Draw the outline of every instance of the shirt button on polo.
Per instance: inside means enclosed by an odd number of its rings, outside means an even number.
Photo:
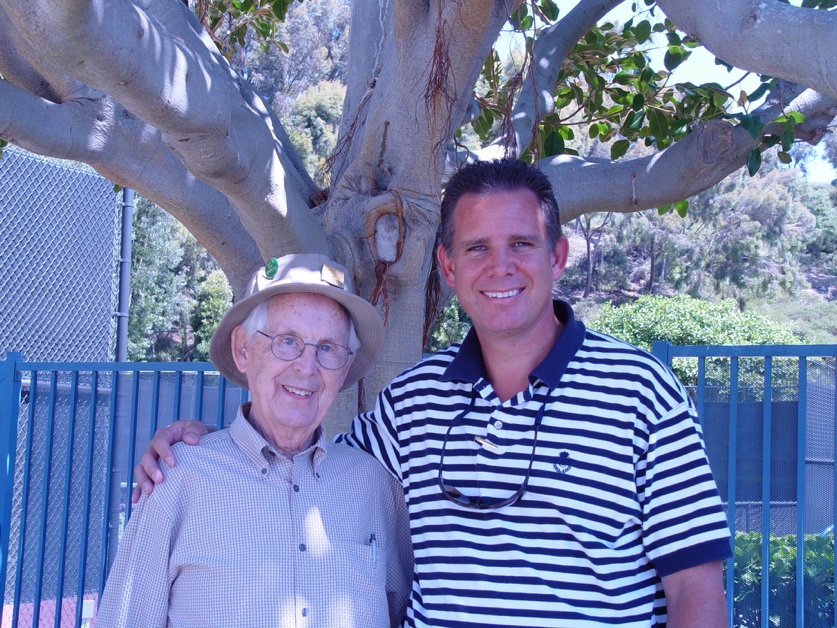
[[[500,428],[501,430],[503,426],[503,422],[499,420],[496,420],[494,424],[494,427],[499,430]]]
[[[299,550],[303,552],[306,550],[306,545],[304,544],[299,544]]]
[[[268,469],[266,468],[262,468],[261,471],[262,474],[265,475],[268,473]]]
[[[293,488],[294,492],[299,492],[300,490],[299,486],[297,485],[293,485]]]

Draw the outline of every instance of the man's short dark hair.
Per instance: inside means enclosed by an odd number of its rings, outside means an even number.
[[[550,248],[554,249],[562,234],[558,207],[551,184],[545,174],[535,167],[520,160],[512,158],[504,158],[490,161],[480,161],[467,165],[452,176],[447,185],[441,204],[440,245],[450,252],[453,245],[453,215],[456,204],[464,194],[480,194],[527,189],[533,192],[538,199],[547,229],[547,236]]]

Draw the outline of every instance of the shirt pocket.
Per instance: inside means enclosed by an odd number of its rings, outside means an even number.
[[[382,626],[389,625],[389,614],[386,588],[387,578],[387,550],[380,541],[376,542],[374,550],[372,544],[347,541],[333,541],[332,548],[333,572],[339,579],[338,589],[342,589],[341,600],[351,600],[351,610],[344,616],[345,607],[342,611],[332,606],[330,612],[332,625],[349,626]]]

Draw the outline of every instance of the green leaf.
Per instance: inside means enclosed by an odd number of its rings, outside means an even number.
[[[747,95],[747,100],[751,102],[757,101],[759,99],[768,91],[769,87],[769,83],[762,83],[758,88],[751,93]]]
[[[725,67],[728,71],[732,71],[734,68],[732,65],[724,61],[717,57],[715,59],[715,65],[719,65]]]
[[[777,151],[777,156],[780,161],[785,164],[789,164],[793,161],[791,156],[786,152],[782,151]]]
[[[806,118],[801,112],[796,111],[792,111],[785,114],[796,124],[800,124],[804,122]]]
[[[758,139],[764,126],[761,121],[760,116],[752,116],[748,114],[741,115],[741,126],[748,131],[753,139]]]
[[[666,204],[659,206],[657,209],[659,215],[664,215],[670,211],[672,207],[672,204]]]
[[[618,140],[612,144],[611,149],[611,159],[616,160],[621,157],[625,155],[630,146],[629,140],[624,139]]]
[[[659,139],[667,138],[669,131],[668,121],[664,113],[657,109],[653,108],[648,108],[648,118],[650,131],[653,136]]]
[[[550,20],[553,21],[557,20],[559,13],[559,9],[556,3],[552,0],[541,0],[540,5],[541,10],[545,17]]]
[[[645,56],[642,52],[638,51],[633,54],[632,58],[636,67],[639,69],[644,69],[647,63]]]
[[[122,186],[118,185],[119,184],[114,184],[112,189],[114,193],[118,193],[119,192],[123,189]]]
[[[642,44],[646,42],[649,38],[651,33],[651,25],[648,20],[644,20],[635,27],[634,31],[636,38],[638,44]]]
[[[563,136],[558,132],[553,131],[548,135],[544,141],[544,157],[563,154],[565,150],[565,142]]]
[[[476,119],[473,119],[472,126],[480,138],[487,138],[491,130],[494,120],[492,113],[489,109],[484,108]]]
[[[747,163],[748,173],[752,178],[757,173],[760,168],[761,164],[761,152],[757,146],[751,152],[748,158]]]
[[[788,129],[782,133],[781,138],[781,142],[782,148],[785,152],[789,151],[794,141],[794,133],[792,129]]]
[[[643,109],[645,102],[645,97],[641,94],[635,94],[632,99],[631,106],[634,111],[639,111]]]
[[[625,128],[630,131],[638,131],[643,125],[645,118],[645,110],[634,113],[629,117]]]
[[[689,203],[688,199],[683,199],[674,203],[674,208],[675,210],[681,218],[685,218],[688,212]]]
[[[669,46],[664,57],[664,65],[669,72],[673,71],[677,67],[685,61],[691,54],[691,52],[687,52],[678,46]]]
[[[676,121],[671,127],[671,135],[675,137],[687,133],[690,129],[690,120],[684,118]]]

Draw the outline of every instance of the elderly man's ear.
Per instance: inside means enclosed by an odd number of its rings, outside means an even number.
[[[232,355],[235,362],[236,366],[242,373],[246,372],[246,367],[249,349],[248,344],[249,340],[245,329],[240,325],[233,329],[231,336],[231,345]]]

